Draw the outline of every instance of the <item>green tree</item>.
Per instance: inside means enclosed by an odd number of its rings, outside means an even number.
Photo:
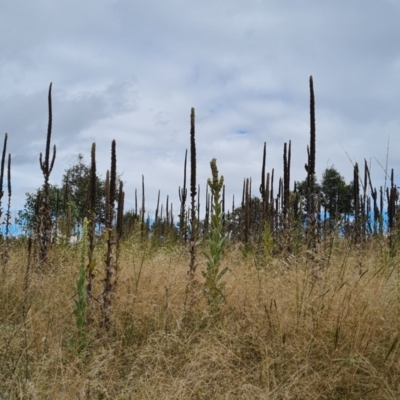
[[[43,188],[39,188],[33,193],[26,193],[26,201],[23,209],[18,211],[18,215],[16,219],[16,223],[19,224],[24,232],[29,234],[35,232],[38,212],[38,208],[40,207],[40,201],[43,195]],[[57,185],[53,185],[49,184],[49,189],[51,209],[51,217],[53,220],[58,218],[64,208],[62,191]]]
[[[331,166],[324,171],[321,184],[322,203],[328,214],[329,219],[334,220],[337,212],[339,214],[350,214],[353,212],[352,199],[352,184],[346,184],[345,180],[335,168]]]
[[[310,190],[307,179],[306,177],[304,180],[300,182],[296,182],[296,188],[297,192],[299,195],[302,207],[302,221],[304,222],[306,221],[309,208],[310,198]],[[321,191],[321,187],[313,174],[314,180],[313,186],[314,194],[314,195],[318,197],[320,195]]]
[[[229,212],[226,216],[226,228],[229,233],[230,239],[239,241],[243,240],[243,234],[245,222],[246,215],[245,214],[246,211],[244,206],[239,206],[232,211],[234,212]],[[262,233],[264,228],[263,215],[263,207],[262,200],[257,197],[252,197],[248,208],[249,216],[250,237],[255,238],[259,237]]]
[[[84,163],[83,156],[79,153],[77,163],[65,170],[60,187],[56,185],[50,185],[51,218],[56,221],[55,228],[60,230],[66,235],[70,235],[74,229],[80,229],[83,225],[84,218],[88,216],[88,191],[90,176],[90,167]],[[23,209],[19,211],[16,221],[27,234],[35,231],[36,223],[37,208],[40,203],[40,199],[43,194],[43,189],[41,188],[32,193],[26,193],[26,201]],[[96,223],[100,225],[104,224],[105,212],[105,181],[97,178],[97,191],[96,208],[95,212],[96,216]]]
[[[336,169],[333,165],[324,171],[322,175],[322,183],[314,182],[314,191],[316,196],[321,196],[321,206],[327,213],[327,217],[331,220],[335,220],[337,214],[353,214],[352,195],[352,183],[346,184],[345,180]],[[307,178],[302,181],[296,183],[297,190],[301,198],[303,206],[303,213],[307,214],[309,198],[309,188]]]
[[[62,180],[62,190],[65,194],[67,202],[73,206],[73,219],[74,225],[82,226],[84,218],[88,216],[88,189],[90,181],[90,165],[86,165],[83,159],[83,155],[79,153],[77,163],[65,170]],[[100,180],[97,176],[96,189],[97,196],[96,201],[96,208],[95,212],[96,216],[96,222],[103,225],[105,216],[105,180]]]

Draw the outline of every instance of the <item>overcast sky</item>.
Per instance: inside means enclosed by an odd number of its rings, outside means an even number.
[[[54,0],[16,1],[4,0],[0,6],[0,141],[6,131],[9,135],[8,150],[12,155],[13,208],[22,208],[25,192],[33,192],[43,181],[38,159],[40,152],[44,152],[47,126],[47,94],[49,83],[53,81],[53,128],[52,143],[57,145],[57,155],[50,183],[60,183],[64,171],[76,162],[79,152],[89,163],[91,142],[97,143],[98,172],[104,177],[109,165],[111,140],[117,141],[117,167],[125,183],[127,209],[133,206],[135,188],[141,188],[141,176],[145,175],[147,209],[153,212],[159,188],[163,200],[168,194],[178,211],[178,187],[182,185],[185,148],[189,148],[190,108],[195,107],[198,168],[198,180],[204,194],[206,178],[210,176],[209,162],[214,156],[224,177],[229,204],[232,194],[239,200],[244,178],[253,177],[253,194],[259,194],[263,142],[267,141],[267,170],[274,168],[279,177],[282,173],[282,151],[284,142],[292,141],[292,179],[304,180],[309,138],[309,76],[313,75],[316,101],[317,151],[317,172],[319,179],[327,166],[334,165],[349,182],[352,175],[352,162],[363,164],[365,158],[371,163],[375,186],[384,185],[384,173],[377,160],[384,166],[389,142],[389,168],[400,170],[400,0],[311,1],[231,0],[106,0],[64,1]]]

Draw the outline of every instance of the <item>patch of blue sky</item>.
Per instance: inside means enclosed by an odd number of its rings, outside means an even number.
[[[236,130],[236,133],[240,135],[245,135],[249,133],[248,130],[244,129],[240,129]]]
[[[16,224],[10,224],[8,228],[8,235],[11,236],[19,236],[24,233],[20,225]],[[6,227],[5,223],[2,223],[0,226],[0,231],[3,236],[7,235],[6,234]]]
[[[367,230],[369,229],[372,233],[375,229],[379,231],[381,221],[374,222],[374,216],[372,211],[368,216],[367,225]],[[386,234],[389,228],[388,223],[388,217],[387,212],[383,212],[382,227],[382,231]],[[339,227],[346,221],[349,223],[354,223],[355,219],[354,215],[348,215],[350,216],[346,216],[338,226]],[[321,213],[320,217],[320,221],[329,220],[329,213],[323,214],[325,213]],[[339,229],[341,231],[343,227]],[[305,222],[304,227],[306,224]]]

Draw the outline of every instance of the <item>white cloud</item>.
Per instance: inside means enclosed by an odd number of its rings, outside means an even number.
[[[178,209],[178,186],[182,184],[184,151],[189,147],[189,109],[195,106],[198,167],[198,182],[203,186],[210,173],[209,161],[216,156],[220,172],[225,175],[228,198],[234,193],[240,198],[243,179],[252,176],[255,189],[259,185],[263,142],[267,142],[267,168],[281,175],[283,143],[292,140],[292,179],[302,179],[305,175],[306,147],[309,140],[309,74],[314,76],[317,123],[317,171],[319,176],[327,165],[333,164],[350,180],[353,171],[344,149],[357,162],[376,158],[385,163],[387,140],[390,139],[389,165],[397,170],[400,165],[395,149],[399,144],[400,118],[398,114],[400,73],[399,16],[398,2],[347,1],[325,2],[306,0],[301,2],[220,0],[214,1],[150,0],[146,2],[119,0],[68,2],[38,0],[30,3],[6,2],[0,16],[0,120],[3,131],[9,132],[9,148],[13,156],[14,204],[19,208],[23,205],[25,191],[31,191],[42,182],[37,156],[44,148],[47,125],[47,91],[49,83],[53,82],[53,139],[58,153],[51,181],[58,183],[64,170],[74,162],[78,153],[83,153],[88,161],[92,141],[97,142],[99,170],[104,174],[108,167],[111,139],[117,140],[118,169],[124,173],[127,204],[132,206],[135,187],[140,189],[141,175],[145,175],[149,209],[154,208],[159,188],[164,199],[168,193]],[[373,165],[374,177],[378,186],[383,178],[379,165]]]

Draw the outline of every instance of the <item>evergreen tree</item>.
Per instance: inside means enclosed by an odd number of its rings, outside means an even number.
[[[336,213],[349,215],[353,212],[352,199],[352,184],[346,184],[344,179],[335,168],[332,166],[324,171],[321,184],[322,202],[323,207],[326,209],[329,219],[334,220]]]
[[[326,211],[326,217],[331,220],[335,220],[337,214],[342,215],[344,214],[349,215],[353,213],[352,196],[352,183],[347,184],[343,176],[342,177],[333,165],[324,171],[322,175],[322,183],[314,182],[314,190],[317,196],[321,196],[321,200],[322,212]],[[307,179],[302,180],[304,181],[297,182],[296,186],[303,205],[303,213],[307,214],[309,198]]]

